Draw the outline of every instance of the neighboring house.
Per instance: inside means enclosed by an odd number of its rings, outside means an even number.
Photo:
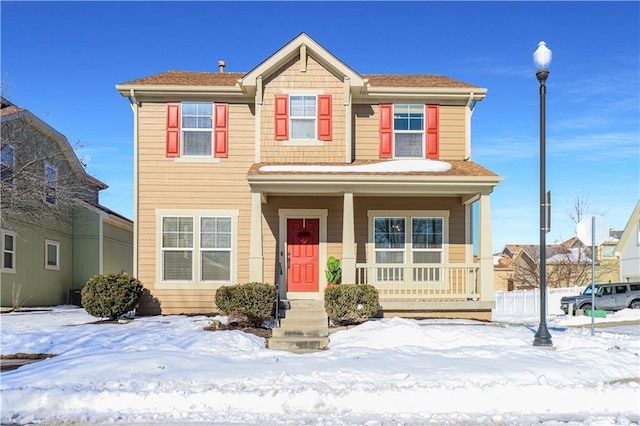
[[[615,250],[620,260],[620,281],[629,282],[640,282],[640,200],[636,205],[625,227]]]
[[[547,271],[547,286],[552,287],[569,287],[586,285],[591,282],[591,247],[586,247],[576,236],[559,244],[547,245],[546,255]],[[539,264],[540,252],[539,245],[529,245],[507,244],[500,253],[494,254],[494,277],[496,289],[514,290],[539,287]],[[610,238],[597,247],[596,268],[596,280],[600,283],[617,282],[619,278],[618,273],[618,265],[619,259],[610,251],[611,246],[615,247],[620,231],[610,229]]]
[[[116,85],[118,92],[129,99],[133,113],[135,163],[135,274],[151,293],[139,309],[164,313],[209,312],[215,309],[214,294],[219,286],[247,282],[278,283],[281,298],[322,300],[326,282],[324,271],[327,259],[333,255],[342,261],[342,283],[367,283],[377,287],[384,313],[469,312],[487,316],[494,304],[490,195],[502,178],[471,161],[471,119],[475,106],[485,98],[487,89],[439,75],[367,75],[356,72],[303,32],[248,72],[226,72],[221,60],[219,72],[170,71]],[[478,263],[473,262],[472,204],[478,203]]]
[[[133,273],[133,225],[132,221],[100,205],[98,201],[100,190],[106,189],[107,185],[86,173],[65,136],[25,109],[21,108],[2,98],[1,120],[2,138],[2,183],[1,244],[2,255],[1,274],[1,307],[10,307],[15,305],[34,306],[54,305],[78,301],[73,298],[89,278],[99,273],[124,272]]]

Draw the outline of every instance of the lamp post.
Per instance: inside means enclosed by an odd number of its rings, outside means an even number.
[[[545,148],[546,138],[546,129],[545,125],[546,117],[546,81],[549,74],[548,67],[551,61],[552,53],[546,46],[545,42],[541,41],[533,55],[534,61],[537,67],[536,76],[540,84],[540,195],[540,323],[534,339],[533,346],[553,346],[551,335],[547,327],[546,320],[546,233],[549,231],[550,207],[549,197],[546,191],[546,177],[545,162],[546,152]]]

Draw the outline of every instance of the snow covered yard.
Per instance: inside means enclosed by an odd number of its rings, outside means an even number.
[[[552,317],[549,322],[555,350],[532,347],[536,318],[498,318],[492,323],[463,320],[412,320],[395,318],[373,321],[331,334],[329,350],[310,354],[296,354],[266,349],[263,338],[238,331],[204,331],[213,318],[201,316],[172,316],[140,317],[126,324],[90,324],[97,320],[76,307],[62,306],[49,311],[0,314],[1,353],[53,353],[57,356],[0,374],[1,423],[14,424],[91,424],[114,423],[124,424],[291,425],[540,424],[637,424],[640,420],[640,325],[598,328],[592,337],[587,317]],[[640,311],[626,310],[597,321],[640,319]],[[566,327],[580,323],[587,327]]]

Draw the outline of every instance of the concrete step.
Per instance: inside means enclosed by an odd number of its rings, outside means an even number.
[[[272,337],[324,337],[328,336],[328,328],[326,324],[322,327],[312,326],[280,327],[272,328]]]
[[[325,319],[327,318],[327,314],[324,310],[320,311],[321,310],[303,310],[295,309],[293,310],[288,310],[284,312],[283,318],[286,319],[297,320],[320,319],[320,318]]]
[[[302,326],[328,327],[328,319],[326,315],[323,316],[294,317],[288,316],[281,319],[280,326],[286,328]]]
[[[269,345],[269,349],[290,351],[293,352],[310,352],[324,350],[327,348],[329,342],[327,337],[287,337],[283,338],[279,337],[273,337],[268,340]]]

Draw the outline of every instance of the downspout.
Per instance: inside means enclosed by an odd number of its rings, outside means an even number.
[[[463,159],[467,162],[471,157],[471,118],[473,114],[474,109],[477,102],[473,99],[475,95],[475,92],[470,92],[468,101],[466,105],[465,112],[465,155]]]
[[[133,114],[133,132],[134,154],[134,163],[133,167],[134,181],[133,189],[134,193],[133,218],[133,276],[138,277],[139,242],[139,222],[138,218],[139,212],[138,188],[139,184],[138,173],[138,165],[139,151],[138,146],[139,114],[139,103],[136,98],[134,90],[131,88],[129,97],[128,97]]]

